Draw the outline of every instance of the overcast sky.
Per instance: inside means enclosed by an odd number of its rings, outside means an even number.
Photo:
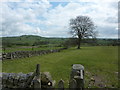
[[[79,15],[89,16],[93,21],[97,27],[96,30],[97,32],[98,30],[98,36],[96,37],[103,38],[117,38],[118,36],[118,0],[2,0],[0,4],[1,4],[0,7],[1,10],[0,15],[0,37],[3,36],[11,36],[30,35],[37,35],[45,37],[68,37],[72,36],[69,33],[69,20],[72,18],[74,18]]]

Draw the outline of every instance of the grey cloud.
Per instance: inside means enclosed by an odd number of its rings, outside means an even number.
[[[118,22],[117,17],[109,17],[104,21],[107,21],[109,23],[117,23]]]
[[[106,38],[111,38],[109,37],[114,38],[118,35],[118,31],[114,28],[116,27],[102,27],[102,26],[98,28],[98,31],[100,36],[97,37]]]
[[[110,5],[110,7],[112,7],[116,9],[118,8],[118,2],[111,2]]]

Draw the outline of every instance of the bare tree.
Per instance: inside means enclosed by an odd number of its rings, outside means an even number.
[[[70,28],[70,32],[73,36],[77,36],[78,40],[78,49],[80,49],[81,41],[83,38],[87,38],[92,37],[93,39],[96,35],[96,32],[94,31],[95,27],[94,23],[92,22],[91,18],[90,18],[87,16],[78,16],[74,19],[70,19],[70,24],[69,22]]]

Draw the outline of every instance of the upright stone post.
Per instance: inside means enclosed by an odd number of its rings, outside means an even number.
[[[64,81],[61,79],[58,83],[58,90],[64,90]]]
[[[40,70],[40,66],[41,65],[37,64],[36,69],[36,74],[34,80],[33,84],[34,82],[34,88],[41,88],[41,81]]]
[[[24,88],[28,88],[36,74],[36,72],[34,72],[29,78],[26,83],[24,87]]]
[[[69,83],[69,89],[72,90],[76,90],[77,86],[77,83],[75,79],[72,79]]]
[[[80,89],[78,90],[82,89],[83,90],[84,86],[84,66],[83,66],[80,64],[74,64],[72,67],[71,75],[70,76],[70,80],[75,79],[77,83],[77,89]]]
[[[5,52],[6,48],[4,46],[3,48],[3,52],[5,55]]]

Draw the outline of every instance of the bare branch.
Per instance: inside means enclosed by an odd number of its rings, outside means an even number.
[[[95,38],[96,34],[94,33],[97,33],[93,30],[96,28],[94,24],[91,19],[92,18],[90,18],[87,16],[78,16],[74,19],[70,19],[70,24],[69,22],[70,28],[70,32],[73,36],[77,36],[78,38],[78,43],[79,41],[78,49],[80,46],[80,40],[84,38],[89,38],[90,37]]]

